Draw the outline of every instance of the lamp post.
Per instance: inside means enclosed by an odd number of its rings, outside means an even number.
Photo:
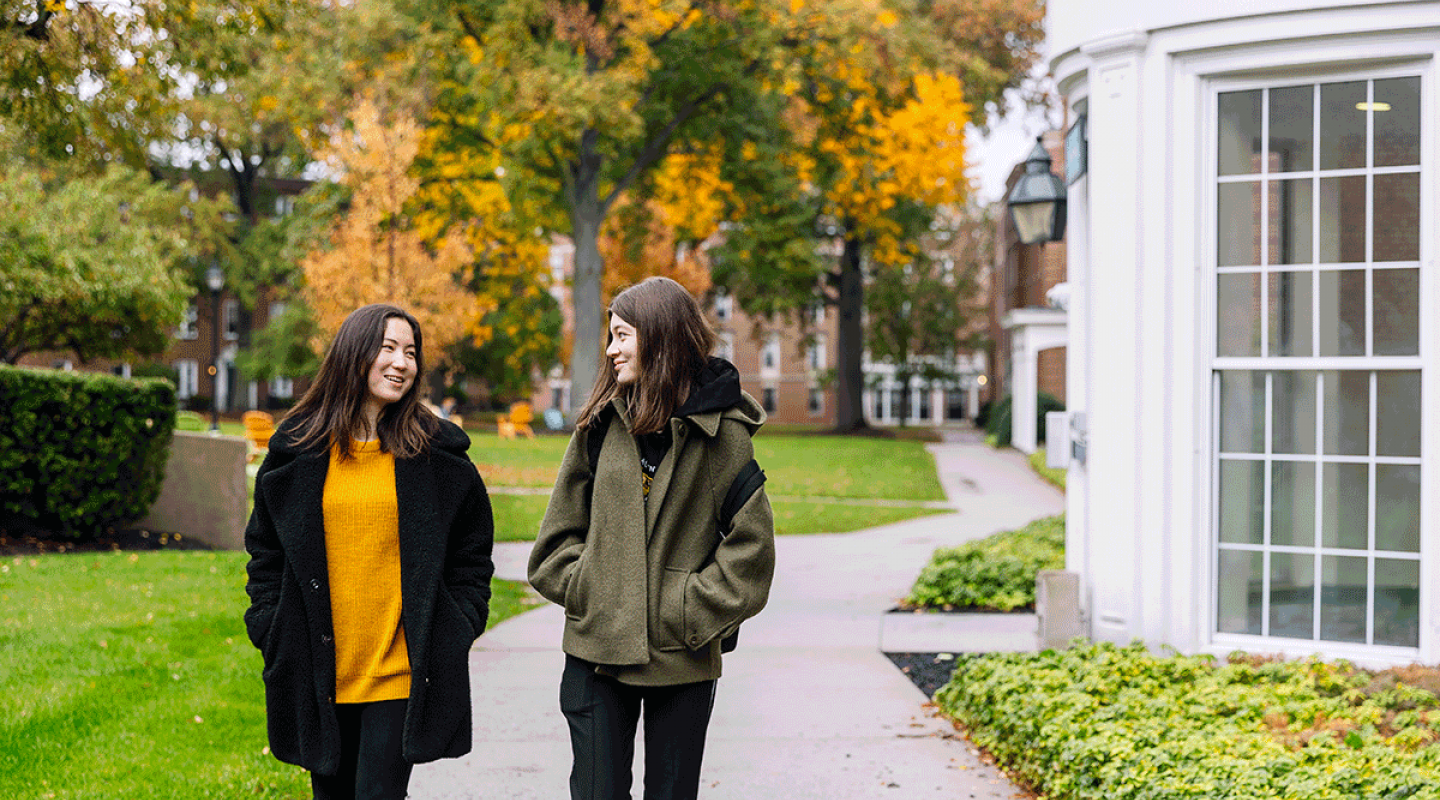
[[[212,338],[211,347],[212,363],[209,370],[212,378],[212,419],[210,429],[211,433],[218,433],[219,399],[219,351],[218,347],[220,319],[219,295],[224,283],[224,275],[217,263],[212,263],[205,274],[205,281],[211,293],[212,329]]]
[[[1007,203],[1018,238],[1022,244],[1042,244],[1063,239],[1066,218],[1066,188],[1062,179],[1050,172],[1051,158],[1041,142],[1041,137],[1037,137],[1037,143],[1025,161],[1025,169],[1007,197]]]

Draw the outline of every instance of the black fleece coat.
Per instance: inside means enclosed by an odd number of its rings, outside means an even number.
[[[487,623],[492,574],[493,517],[486,489],[468,455],[469,437],[455,425],[444,420],[428,454],[395,462],[401,560],[402,617],[411,664],[411,686],[403,734],[403,756],[412,764],[464,755],[471,750],[472,727],[468,651]],[[329,461],[329,452],[302,452],[293,447],[295,425],[287,421],[275,434],[257,476],[253,512],[244,537],[249,557],[247,590],[252,602],[244,617],[250,641],[263,653],[269,743],[275,757],[322,775],[335,774],[341,753],[335,704],[335,658],[323,521],[322,498]]]

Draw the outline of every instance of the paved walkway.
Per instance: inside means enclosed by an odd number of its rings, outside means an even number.
[[[907,590],[935,548],[990,535],[1063,510],[1063,495],[1037,477],[1015,451],[995,451],[969,436],[932,447],[946,494],[956,512],[846,534],[780,537],[777,573],[767,610],[743,626],[739,650],[726,657],[705,756],[701,796],[710,800],[844,800],[867,798],[1012,798],[1019,791],[995,769],[979,761],[972,746],[925,710],[926,698],[880,651],[914,649],[961,651],[1022,648],[1034,640],[1012,626],[1024,618],[997,614],[962,633],[895,630],[886,622],[917,615],[885,614]],[[468,757],[417,766],[411,784],[411,799],[557,800],[566,797],[570,758],[567,728],[558,708],[558,682],[564,658],[559,648],[563,614],[548,605],[502,623],[480,638],[470,656],[475,714],[474,750]],[[497,577],[523,580],[529,543],[496,546]],[[642,784],[637,753],[636,794]]]

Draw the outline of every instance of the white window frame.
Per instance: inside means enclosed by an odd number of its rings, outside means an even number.
[[[727,322],[732,318],[733,312],[733,297],[726,292],[722,291],[716,293],[714,300],[714,311],[716,319],[721,322]]]
[[[198,389],[200,370],[199,362],[194,359],[179,359],[172,363],[177,372],[177,399],[185,400],[198,395]]]
[[[1206,77],[1200,58],[1190,64],[1196,81],[1202,133],[1193,140],[1202,155],[1193,178],[1200,199],[1196,207],[1205,223],[1196,231],[1195,251],[1199,260],[1199,341],[1197,387],[1203,397],[1197,440],[1204,443],[1202,463],[1196,465],[1206,477],[1196,485],[1207,488],[1202,510],[1205,557],[1197,585],[1202,636],[1210,653],[1222,653],[1240,649],[1299,657],[1316,653],[1366,663],[1401,663],[1434,659],[1438,639],[1432,630],[1436,620],[1440,569],[1436,553],[1434,492],[1440,486],[1435,469],[1439,423],[1423,410],[1436,407],[1440,365],[1428,362],[1438,353],[1434,312],[1437,284],[1434,275],[1437,238],[1435,186],[1440,165],[1436,117],[1436,72],[1433,59],[1417,60],[1402,61],[1364,62],[1352,55],[1348,66],[1299,70],[1287,65],[1258,70],[1253,63],[1243,68],[1237,59],[1220,59],[1236,72],[1253,72],[1245,78]],[[1419,356],[1267,357],[1218,357],[1216,276],[1227,269],[1217,266],[1218,98],[1224,92],[1350,81],[1371,81],[1419,75],[1421,82],[1420,251]],[[1220,452],[1218,370],[1252,370],[1260,373],[1275,370],[1419,370],[1421,375],[1422,420],[1420,513],[1419,640],[1416,648],[1218,632],[1219,524],[1218,492]],[[1269,475],[1266,471],[1264,524],[1269,527]],[[1368,260],[1348,266],[1369,273],[1377,268]],[[1374,584],[1374,549],[1369,551],[1370,585]],[[1353,171],[1367,175],[1384,174],[1384,167]],[[1366,463],[1387,462],[1386,457],[1366,456]],[[1333,554],[1322,548],[1316,551],[1318,574],[1320,556]],[[1276,552],[1276,545],[1264,544],[1260,550]],[[1321,221],[1312,215],[1312,232]],[[1317,507],[1323,487],[1317,483]],[[1320,609],[1317,605],[1314,624],[1318,626]],[[1382,56],[1371,52],[1366,57],[1379,60]],[[1262,319],[1262,338],[1269,334]],[[1260,271],[1281,270],[1281,264]],[[1320,107],[1314,109],[1318,127]]]
[[[778,377],[781,371],[781,337],[779,333],[773,332],[766,335],[765,342],[761,349],[760,358],[760,372],[762,376],[771,378]]]
[[[827,364],[827,342],[824,334],[815,334],[812,341],[807,349],[807,368],[813,372],[825,369]]]
[[[240,308],[238,299],[232,298],[222,300],[222,338],[227,341],[238,341],[240,329]]]

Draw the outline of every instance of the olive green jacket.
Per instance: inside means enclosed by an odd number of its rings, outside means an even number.
[[[765,422],[765,413],[752,396],[743,393],[739,405],[669,420],[673,444],[655,474],[648,500],[644,497],[638,445],[631,434],[624,401],[616,399],[605,413],[614,413],[592,482],[584,428],[571,438],[529,562],[529,581],[540,594],[566,609],[563,648],[567,653],[600,665],[600,670],[628,684],[671,685],[718,678],[721,672],[720,640],[765,606],[774,570],[773,512],[762,486],[735,515],[731,531],[722,539],[718,527],[719,510],[732,480],[753,457],[751,436]]]

